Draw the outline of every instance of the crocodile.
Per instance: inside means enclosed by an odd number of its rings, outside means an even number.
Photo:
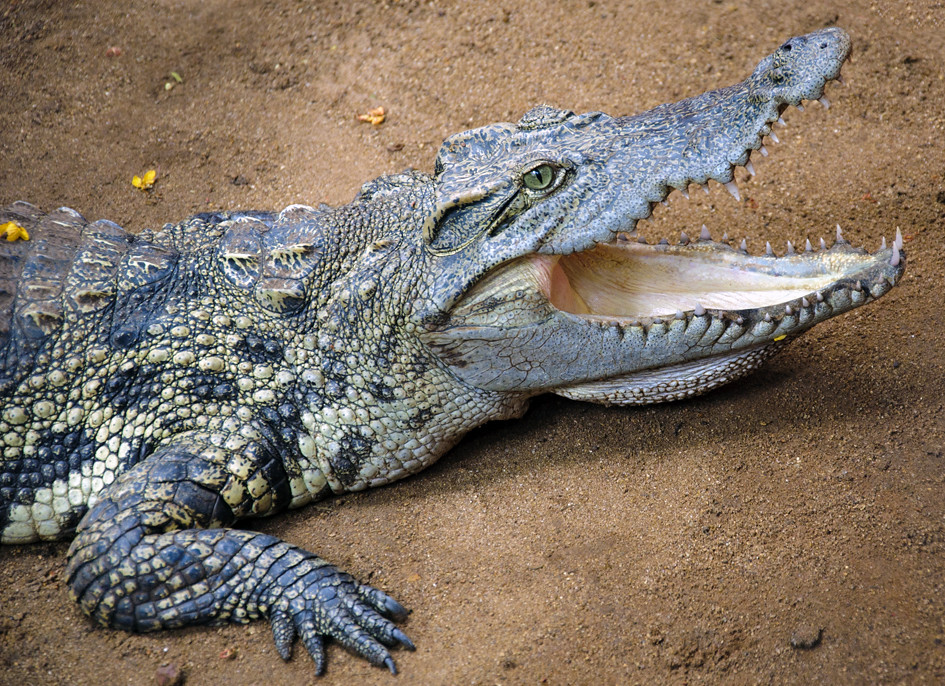
[[[45,214],[27,203],[14,203],[0,217],[12,230],[0,247],[0,444],[0,535],[5,545],[72,537],[65,574],[72,597],[98,624],[137,632],[268,618],[279,655],[287,660],[298,637],[322,674],[327,639],[395,673],[392,649],[415,647],[399,625],[407,611],[384,591],[361,583],[316,555],[273,536],[235,527],[236,520],[265,516],[337,494],[385,484],[428,467],[476,425],[522,415],[532,397],[544,393],[614,405],[639,405],[695,396],[745,375],[811,326],[878,298],[895,286],[906,268],[901,234],[872,253],[851,246],[838,231],[835,244],[754,255],[726,237],[716,242],[704,228],[697,237],[649,243],[634,231],[670,193],[718,181],[738,196],[733,172],[750,164],[786,108],[825,98],[824,85],[839,78],[851,41],[843,30],[832,27],[787,40],[742,82],[624,118],[537,106],[516,122],[490,125],[446,138],[431,173],[410,170],[366,183],[351,203],[337,208],[294,205],[279,212],[217,212],[133,234],[106,220],[91,222],[67,207]]]

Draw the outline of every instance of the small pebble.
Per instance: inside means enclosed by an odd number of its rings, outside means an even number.
[[[817,626],[811,625],[801,625],[796,628],[791,637],[790,642],[791,647],[797,649],[809,650],[814,648],[820,644],[822,638],[823,630]]]
[[[184,675],[178,666],[173,663],[163,665],[156,670],[154,681],[157,686],[179,686],[184,683]]]

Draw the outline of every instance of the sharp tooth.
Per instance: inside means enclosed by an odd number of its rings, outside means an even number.
[[[885,250],[887,247],[885,236],[883,236],[881,242],[880,250]]]
[[[789,304],[785,308],[785,315],[787,316],[791,316],[793,315],[793,311]]]
[[[701,303],[697,303],[693,311],[695,316],[704,316],[707,312]]]
[[[724,184],[727,189],[730,193],[736,200],[736,201],[740,201],[740,195],[735,181],[729,181]]]
[[[708,195],[709,193],[708,183],[704,184],[705,185],[700,184],[700,185],[705,194]]]
[[[821,237],[820,240],[820,248],[821,250],[825,250],[826,249],[826,245],[825,241],[823,237]]]
[[[690,197],[686,188],[682,188],[684,189],[679,189],[684,198],[689,199]]]
[[[804,112],[804,108],[803,104],[799,103],[796,107],[800,112]]]
[[[825,109],[829,109],[831,103],[830,102],[825,95],[818,99],[821,104]]]
[[[728,243],[729,241],[729,237],[727,233],[728,232],[723,232],[722,242],[724,243]]]
[[[860,292],[862,291],[862,282],[858,280],[855,284],[854,289],[855,291]]]
[[[756,172],[751,161],[752,160],[748,160],[745,165],[746,170],[748,171],[751,176],[755,176]]]
[[[660,245],[669,245],[668,239],[662,237],[658,243]]]
[[[766,313],[764,317],[764,321],[767,322],[771,322],[772,320],[771,315],[768,313]]]
[[[677,310],[675,314],[675,318],[678,320],[684,320],[686,319],[685,315],[681,310]]]
[[[766,242],[766,255],[768,256],[772,256],[774,255],[770,242]]]
[[[786,127],[787,126],[785,121],[784,121],[782,117],[779,117],[777,121],[782,127]]]
[[[763,143],[759,148],[759,150],[762,155],[762,156],[766,157],[768,156],[768,152]]]
[[[891,258],[889,264],[894,267],[899,265],[901,259],[900,252],[903,246],[903,239],[900,228],[898,226],[897,228],[893,246],[893,253]]]
[[[664,199],[665,200],[660,201],[660,204],[664,206],[665,207],[669,207],[669,205],[668,201]]]
[[[685,245],[689,243],[690,242],[690,238],[688,236],[685,231],[681,231],[680,236],[680,244]]]
[[[647,244],[647,239],[643,236],[642,235],[637,238],[637,242],[641,244]]]
[[[735,323],[739,325],[742,325],[744,322],[744,318],[741,316],[737,316],[735,320]]]
[[[836,224],[836,237],[835,244],[841,244],[847,242],[843,238],[842,234],[842,230],[839,224]]]
[[[771,131],[769,134],[769,136],[774,143],[780,143],[779,139],[775,132]]]
[[[795,254],[795,250],[791,242],[792,241],[787,241],[787,254],[789,255],[793,255]]]
[[[838,74],[836,78],[835,79],[836,83],[841,86],[845,85],[845,82],[843,78],[842,74]]]
[[[744,237],[740,244],[739,248],[742,252],[747,253],[747,242],[745,238]]]
[[[808,238],[805,242],[805,251],[808,252],[812,252],[813,248]]]
[[[801,304],[803,308],[808,308],[810,305],[810,303],[806,297],[802,297]]]
[[[824,302],[824,297],[822,293],[823,292],[817,291],[815,295],[817,302],[821,303]]]
[[[711,240],[711,235],[705,224],[703,224],[700,231],[700,240]]]

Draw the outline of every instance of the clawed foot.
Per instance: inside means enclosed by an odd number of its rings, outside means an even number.
[[[397,674],[396,665],[387,648],[399,644],[410,650],[415,650],[414,643],[390,620],[403,621],[407,615],[405,608],[386,594],[368,585],[359,584],[354,578],[329,565],[306,559],[304,565],[312,567],[307,570],[293,570],[278,581],[285,583],[271,607],[269,615],[276,647],[284,661],[290,658],[294,637],[298,635],[315,662],[317,675],[323,675],[325,668],[324,638],[330,637],[351,651],[378,666],[386,666],[393,674]]]

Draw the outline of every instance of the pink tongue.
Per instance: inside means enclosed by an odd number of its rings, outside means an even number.
[[[589,314],[588,306],[577,296],[560,264],[556,260],[550,274],[550,301],[557,309],[576,314]]]
[[[530,256],[540,290],[557,309],[572,313],[581,314],[589,313],[587,306],[577,295],[571,286],[568,278],[561,266],[556,256],[535,255]]]

